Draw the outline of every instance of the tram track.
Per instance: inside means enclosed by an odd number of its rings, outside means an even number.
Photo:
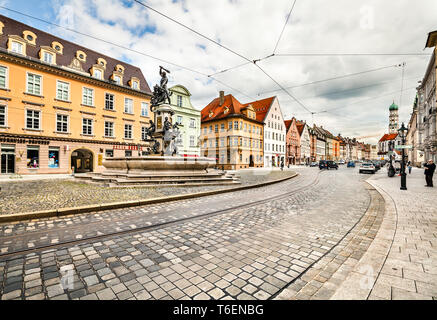
[[[117,237],[129,234],[155,230],[160,228],[167,227],[190,221],[212,217],[223,214],[229,213],[233,211],[248,208],[287,197],[298,192],[301,192],[318,184],[320,171],[311,183],[293,190],[260,200],[250,202],[234,206],[227,208],[187,217],[184,217],[169,221],[160,222],[150,225],[146,225],[126,230],[115,231],[93,236],[89,236],[79,239],[73,239],[53,244],[46,244],[30,248],[17,250],[0,254],[0,260],[5,261],[12,260],[8,258],[61,248],[67,246],[73,246],[89,242],[98,241],[108,238]],[[34,231],[30,233],[33,236],[42,235],[46,236],[49,232],[55,234],[66,229],[73,231],[84,227],[85,224],[88,229],[95,229],[110,222],[112,223],[125,222],[127,226],[130,221],[137,220],[138,216],[130,218],[109,219],[111,220],[82,223],[76,226],[67,226],[59,228],[52,228],[49,230]],[[18,240],[29,237],[29,233],[1,237],[2,242]]]

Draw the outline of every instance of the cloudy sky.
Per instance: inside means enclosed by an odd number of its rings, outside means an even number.
[[[231,93],[243,103],[276,95],[286,118],[295,117],[324,126],[334,134],[340,133],[344,136],[373,136],[362,141],[375,143],[388,127],[388,108],[394,100],[400,107],[400,120],[408,122],[415,94],[415,88],[425,73],[430,57],[431,49],[424,50],[427,33],[437,29],[437,0],[412,1],[408,0],[385,1],[377,0],[297,0],[290,18],[275,51],[274,50],[294,0],[141,0],[146,4],[227,47],[237,54],[230,52],[131,0],[0,0],[1,5],[143,53],[143,55],[114,46],[2,9],[2,14],[140,67],[151,87],[159,81],[158,68],[160,64],[171,70],[170,85],[183,84],[191,91],[193,104],[200,110],[217,96],[220,90]],[[254,60],[270,56],[274,51],[275,56],[259,61],[258,65],[285,88],[290,88],[288,94],[258,68],[238,55]],[[396,66],[405,62],[403,92],[401,96],[402,67]],[[168,62],[154,60],[146,55],[162,59]],[[386,55],[411,53],[423,55]],[[220,71],[239,66],[227,72]],[[298,98],[300,105],[291,96]],[[370,53],[383,55],[361,55]],[[180,67],[197,71],[192,72]],[[205,76],[215,74],[213,78]]]

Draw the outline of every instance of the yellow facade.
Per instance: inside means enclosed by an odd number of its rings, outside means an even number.
[[[201,140],[201,144],[202,155],[216,159],[218,167],[227,170],[234,170],[253,167],[263,167],[263,124],[255,120],[256,116],[255,112],[251,106],[243,111],[243,116],[229,116],[225,118],[211,121],[202,122]]]
[[[5,115],[4,124],[0,123],[0,137],[1,153],[13,153],[15,158],[12,165],[12,155],[6,159],[2,156],[2,173],[17,173],[21,174],[38,173],[69,173],[74,166],[80,162],[82,169],[86,169],[83,164],[84,160],[89,162],[89,171],[100,171],[104,168],[101,165],[102,159],[107,155],[119,156],[140,153],[141,148],[142,128],[148,124],[149,114],[150,95],[130,88],[95,79],[93,77],[55,67],[5,52],[0,52],[0,67],[7,72],[4,86],[0,88],[0,106]],[[106,94],[114,95],[113,110],[106,109]],[[49,160],[50,152],[54,155],[59,147],[58,167],[53,166],[53,159]],[[38,151],[38,166],[29,166],[29,160]],[[107,136],[112,125],[113,133],[111,137]],[[125,105],[130,109],[131,104],[133,109],[125,113]],[[84,99],[84,87],[86,91],[88,99]],[[87,125],[84,133],[84,118]],[[9,172],[5,170],[4,166],[9,166]],[[128,135],[132,125],[131,137]],[[77,150],[85,151],[78,154]],[[34,150],[29,153],[29,147]],[[105,121],[107,128],[105,135]],[[10,170],[11,165],[15,170]],[[113,72],[108,70],[103,72]]]

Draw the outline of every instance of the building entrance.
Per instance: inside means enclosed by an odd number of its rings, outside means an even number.
[[[72,151],[71,160],[71,165],[74,170],[75,173],[80,173],[93,172],[93,154],[88,150],[84,149],[80,149],[73,152]]]
[[[14,174],[15,172],[15,147],[12,145],[2,145],[1,148],[1,161],[0,165],[1,169],[1,174]]]

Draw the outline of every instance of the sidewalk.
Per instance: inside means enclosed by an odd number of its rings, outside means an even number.
[[[383,197],[385,201],[385,214],[380,228],[373,242],[353,271],[336,292],[330,299],[383,299],[390,300],[437,299],[437,187],[431,188],[426,188],[423,170],[414,168],[412,174],[407,176],[407,191],[400,190],[400,176],[389,178],[384,174],[377,175],[367,180]]]
[[[65,179],[72,178],[72,174],[40,174],[36,175],[0,175],[0,182],[7,182],[26,181],[46,180],[48,179]]]

